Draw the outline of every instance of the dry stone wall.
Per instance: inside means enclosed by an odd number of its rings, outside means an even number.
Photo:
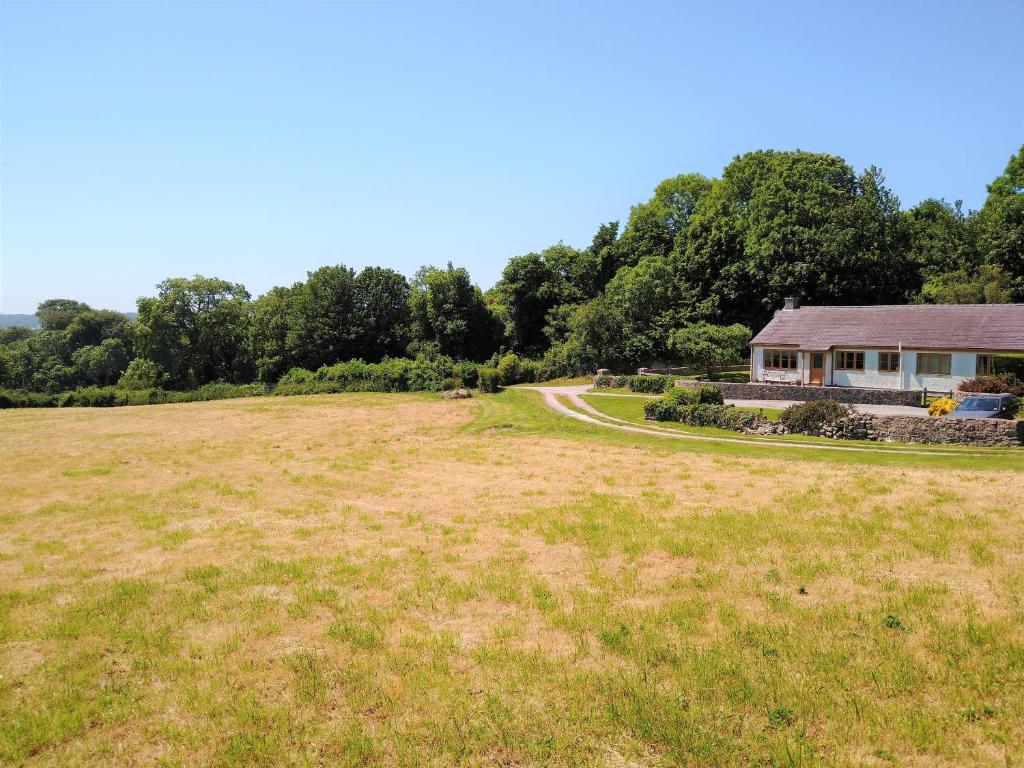
[[[910,416],[883,416],[856,414],[826,425],[822,430],[822,435],[833,438],[932,444],[949,444],[994,447],[1010,447],[1021,446],[1024,441],[1024,421],[997,419],[921,418]]]

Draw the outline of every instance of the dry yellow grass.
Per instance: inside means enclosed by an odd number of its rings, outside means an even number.
[[[542,413],[535,394],[509,392],[482,400],[447,402],[420,396],[346,395],[114,409],[0,412],[0,763],[16,765],[834,765],[1003,765],[1024,759],[1024,503],[1018,471],[856,463],[774,454],[743,456],[606,435]]]

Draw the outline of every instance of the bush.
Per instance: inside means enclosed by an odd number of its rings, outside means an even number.
[[[1019,397],[1024,396],[1024,385],[1013,372],[995,375],[980,375],[961,383],[957,388],[963,392],[1000,394],[1005,392]]]
[[[478,382],[478,365],[470,361],[461,361],[454,364],[454,376],[458,386],[469,388],[475,387]]]
[[[520,360],[518,356],[513,353],[507,353],[498,361],[496,367],[501,384],[508,386],[519,383],[521,371]]]
[[[956,407],[958,403],[955,399],[947,397],[938,397],[927,408],[929,416],[936,417],[943,416],[953,411]]]
[[[541,375],[541,363],[525,358],[520,361],[520,379],[522,383],[533,383],[542,380]]]
[[[112,387],[89,387],[66,393],[60,401],[60,407],[110,407],[122,404],[121,390]]]
[[[850,415],[851,411],[848,407],[836,401],[826,399],[824,400],[814,400],[789,406],[779,415],[779,420],[789,432],[813,435],[819,433],[824,425]]]
[[[657,375],[629,376],[626,385],[631,391],[641,393],[654,393],[659,394],[663,393],[673,385],[673,378],[669,376]]]
[[[650,400],[644,404],[644,414],[646,419],[657,421],[680,421],[680,412],[679,405],[666,398],[661,398],[656,400]]]
[[[731,406],[709,403],[701,403],[692,405],[683,406],[679,408],[679,420],[683,423],[693,426],[710,427],[738,431],[756,426],[764,418],[755,412],[739,409]]]
[[[716,386],[703,385],[694,387],[674,387],[667,392],[665,397],[680,406],[702,404],[725,404],[720,388]]]
[[[499,391],[501,383],[500,375],[497,369],[492,367],[482,367],[478,369],[478,382],[479,390],[483,393],[493,393]]]

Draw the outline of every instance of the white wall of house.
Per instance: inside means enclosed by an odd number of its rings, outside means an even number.
[[[855,351],[864,351],[864,370],[860,371],[850,370],[834,370],[832,379],[832,383],[837,386],[888,389],[900,389],[900,376],[898,372],[885,372],[879,371],[879,350],[851,350]],[[835,355],[831,352],[828,356],[834,361]]]
[[[795,370],[785,370],[765,369],[764,364],[763,348],[759,347],[752,348],[752,381],[757,382],[767,381],[768,382],[783,382],[796,383],[801,381],[801,375],[802,371],[799,367]],[[800,360],[805,366],[807,361]]]
[[[925,388],[938,391],[955,389],[959,383],[976,376],[977,356],[985,353],[967,352],[951,352],[950,375],[917,375],[917,350],[903,350],[901,372],[879,372],[879,350],[860,350],[851,347],[847,350],[864,352],[864,371],[834,370],[835,351],[824,352],[824,385],[886,389],[921,390]],[[774,370],[764,368],[763,348],[756,347],[752,349],[752,381],[809,383],[811,357],[809,352],[799,352],[799,367],[795,370]]]
[[[905,350],[903,365],[904,389],[921,390],[926,388],[930,390],[948,390],[955,389],[960,382],[973,378],[976,374],[978,353],[972,352],[951,352],[951,360],[950,375],[920,375],[916,374],[917,366],[917,351],[912,351]]]

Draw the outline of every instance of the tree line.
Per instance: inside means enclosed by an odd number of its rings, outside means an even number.
[[[982,209],[965,212],[960,204],[931,198],[905,211],[874,166],[858,173],[839,156],[801,151],[755,151],[732,159],[718,179],[687,173],[659,183],[651,199],[633,207],[624,227],[613,221],[599,226],[589,246],[579,249],[562,243],[509,259],[496,286],[483,293],[463,267],[423,267],[410,280],[392,269],[370,266],[358,272],[343,265],[321,267],[290,287],[276,287],[254,299],[241,284],[213,277],[172,278],[158,284],[156,295],[138,299],[137,319],[67,299],[45,300],[37,310],[41,329],[0,328],[0,387],[52,393],[87,386],[159,387],[184,390],[215,382],[276,382],[293,369],[313,370],[353,358],[371,363],[398,357],[496,362],[507,351],[539,361],[539,376],[591,373],[599,366],[627,370],[656,361],[721,363],[724,351],[740,349],[788,295],[799,295],[807,304],[996,303],[1024,300],[1024,145],[990,186]]]

